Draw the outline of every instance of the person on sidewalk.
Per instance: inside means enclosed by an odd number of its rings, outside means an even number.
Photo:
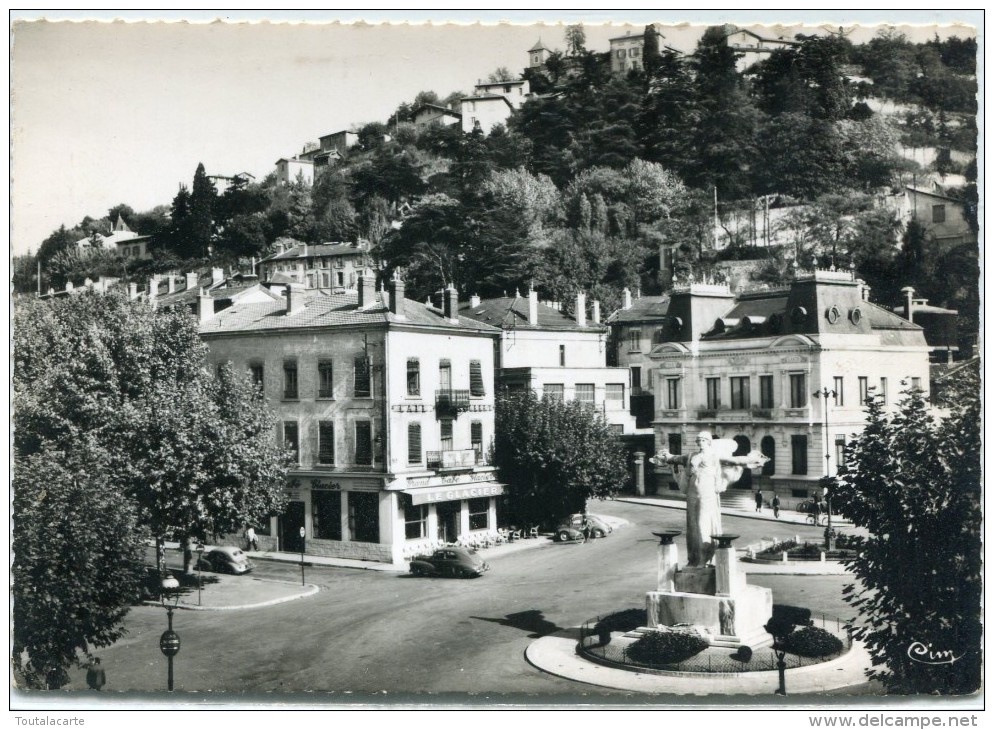
[[[756,513],[761,513],[763,505],[763,496],[762,491],[757,489],[755,496]]]
[[[771,503],[775,519],[779,519],[780,502],[778,496],[774,493]]]
[[[258,551],[258,541],[253,527],[249,526],[245,532],[245,536],[247,543],[247,551]]]

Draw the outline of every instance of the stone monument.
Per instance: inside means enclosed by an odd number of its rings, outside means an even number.
[[[721,528],[719,496],[730,483],[739,479],[744,467],[760,467],[767,457],[754,452],[742,457],[731,456],[737,444],[730,440],[713,440],[709,432],[702,432],[697,436],[698,453],[676,457],[663,450],[649,461],[655,464],[682,464],[688,469],[687,490],[687,535],[689,562],[682,570],[679,565],[678,550],[673,538],[681,535],[679,531],[653,532],[660,540],[658,551],[657,589],[646,594],[647,630],[667,627],[695,631],[714,646],[757,648],[770,643],[771,638],[764,627],[772,615],[772,592],[766,588],[749,585],[739,567],[732,542],[739,536],[724,533]]]

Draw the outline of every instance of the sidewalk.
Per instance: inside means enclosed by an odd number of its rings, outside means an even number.
[[[723,507],[721,509],[722,514],[739,517],[783,523],[790,523],[812,527],[807,514],[791,510],[781,510],[778,518],[773,515],[772,509],[765,506],[761,512],[757,512],[753,509],[742,509]],[[671,497],[652,495],[644,496],[624,496],[616,497],[614,501],[619,501],[685,510],[687,501]],[[840,527],[851,527],[852,523],[843,517],[833,514],[832,520],[833,528]],[[820,527],[824,527],[823,523]]]

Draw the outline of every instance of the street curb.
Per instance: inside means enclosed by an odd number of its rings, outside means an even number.
[[[813,527],[806,522],[780,519],[743,510],[735,510],[728,508],[723,508],[720,514],[731,516],[764,521],[784,525],[795,525]],[[679,500],[655,500],[650,498],[634,497],[615,497],[614,501],[687,511],[686,504]],[[851,523],[843,520],[839,522],[839,527],[846,526],[851,527]]]
[[[178,605],[176,609],[196,611],[225,611],[249,609],[272,606],[312,596],[319,592],[320,588],[316,585],[312,584],[307,584],[306,589],[300,593],[292,595],[251,604],[246,604],[230,606],[222,606],[214,607],[206,606]]]

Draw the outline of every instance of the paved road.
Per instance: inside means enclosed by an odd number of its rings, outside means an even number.
[[[590,511],[623,518],[631,522],[607,538],[581,545],[553,543],[491,559],[492,571],[478,580],[425,579],[374,571],[308,567],[306,580],[322,587],[316,596],[271,607],[228,612],[176,612],[175,627],[183,642],[175,662],[176,690],[223,692],[318,692],[333,700],[406,699],[528,702],[530,698],[587,696],[620,700],[626,693],[580,685],[539,672],[522,658],[533,639],[575,626],[596,615],[644,605],[644,593],[655,586],[656,542],[650,530],[682,527],[685,512],[643,505],[608,502],[592,504]],[[165,683],[165,660],[158,649],[158,636],[166,627],[162,608],[145,606],[134,609],[127,619],[128,637],[99,653],[108,675],[107,691],[161,691]],[[833,616],[851,614],[840,598],[847,577],[752,576],[749,581],[772,588],[775,602],[807,605]],[[764,536],[785,537],[796,533],[816,540],[820,529],[726,517],[726,532],[739,533],[741,545]],[[259,563],[257,577],[299,580],[299,568],[293,564]],[[83,674],[77,671],[71,688],[84,689]]]

